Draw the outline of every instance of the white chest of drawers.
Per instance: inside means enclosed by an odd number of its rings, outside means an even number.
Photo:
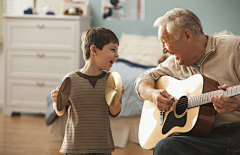
[[[13,112],[41,113],[45,113],[47,105],[46,98],[47,94],[52,90],[59,80],[63,76],[70,71],[76,70],[83,66],[84,64],[83,58],[80,46],[81,44],[80,34],[85,30],[91,28],[91,17],[67,16],[44,16],[28,15],[22,16],[4,15],[4,37],[3,48],[4,70],[4,84],[3,82],[4,90],[3,94],[4,100],[3,111],[4,115],[9,115]]]

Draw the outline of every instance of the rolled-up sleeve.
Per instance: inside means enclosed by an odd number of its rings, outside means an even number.
[[[160,64],[155,68],[150,69],[139,76],[138,77],[135,82],[134,85],[134,89],[137,94],[138,94],[139,98],[141,98],[142,99],[139,92],[139,85],[142,81],[146,81],[153,85],[154,86],[155,86],[155,82],[161,77],[165,75],[173,76],[173,72],[169,69],[172,67],[173,63],[171,59],[175,59],[173,57],[172,58],[168,58],[167,60]]]

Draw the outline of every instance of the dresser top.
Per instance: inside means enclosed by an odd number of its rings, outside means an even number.
[[[79,16],[71,15],[73,16],[68,15],[70,16],[64,15],[10,15],[4,14],[3,17],[6,18],[23,18],[27,19],[25,18],[33,19],[31,18],[38,19],[42,19],[40,18],[47,19],[78,19],[93,18],[90,16]]]

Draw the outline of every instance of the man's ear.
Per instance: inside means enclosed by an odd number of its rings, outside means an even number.
[[[97,54],[96,49],[97,51],[97,47],[95,45],[91,45],[90,48],[90,52],[92,55],[96,55]]]
[[[182,32],[182,35],[184,39],[187,43],[190,43],[193,38],[191,37],[193,37],[191,31],[192,30],[186,29]]]

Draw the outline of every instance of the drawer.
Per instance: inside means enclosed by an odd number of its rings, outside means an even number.
[[[22,77],[43,78],[53,78],[58,79],[67,73],[74,70],[77,70],[79,67],[78,61],[76,59],[77,55],[72,53],[64,53],[44,52],[45,51],[40,52],[34,51],[36,52],[22,52],[15,50],[7,52],[7,76],[10,77]]]
[[[64,50],[68,50],[72,51],[77,50],[76,43],[77,39],[76,38],[80,35],[75,33],[78,32],[77,27],[77,20],[75,21],[70,20],[38,19],[27,19],[15,20],[7,19],[9,20],[6,24],[6,31],[7,36],[5,36],[7,40],[7,48],[24,48],[24,49],[28,48],[35,49],[47,49]]]
[[[7,100],[6,104],[11,106],[12,105],[32,107],[41,107],[45,108],[47,105],[47,94],[53,90],[58,81],[58,80],[37,79],[29,79],[19,78],[17,79],[11,79],[7,80]]]

